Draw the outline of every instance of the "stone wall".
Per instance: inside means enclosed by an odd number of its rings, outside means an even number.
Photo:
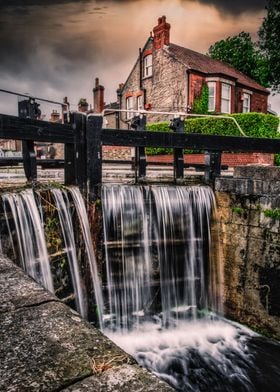
[[[174,390],[146,370],[137,365],[134,359],[124,352],[98,330],[93,327],[75,312],[37,284],[9,260],[0,255],[0,358],[1,362],[0,373],[0,390],[8,392],[36,391],[50,391],[79,392],[83,391],[94,392],[126,392],[155,391],[166,392]]]
[[[187,76],[185,66],[169,55],[167,50],[161,49],[152,51],[153,59],[153,75],[142,79],[142,85],[146,92],[147,99],[146,103],[152,111],[181,111],[185,109],[187,105]],[[128,95],[133,96],[133,106],[135,110],[137,107],[137,96],[140,92],[140,71],[139,60],[138,58],[125,84],[123,90],[121,104],[121,108],[126,108],[126,99]],[[168,119],[164,116],[148,115],[147,121],[150,122],[162,121]],[[151,50],[154,42],[150,39],[144,49],[147,50]],[[121,129],[127,129],[127,124],[121,123]],[[122,119],[125,120],[125,115],[122,113]]]
[[[280,167],[250,167],[237,167],[233,178],[217,178],[215,186],[219,219],[220,237],[220,261],[224,268],[224,300],[226,316],[245,324],[258,331],[276,338],[280,339],[280,308],[279,304],[280,292],[280,222],[279,217],[268,217],[266,211],[277,211],[280,207]]]

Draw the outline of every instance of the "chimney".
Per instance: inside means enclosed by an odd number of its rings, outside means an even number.
[[[61,122],[60,115],[59,111],[58,113],[57,110],[53,110],[51,114],[50,119],[49,121],[52,122],[56,123]]]
[[[101,85],[99,85],[99,78],[96,78],[95,81],[95,86],[93,89],[93,111],[96,113],[101,113],[104,109],[105,104],[104,101],[104,87]]]
[[[158,18],[158,25],[154,27],[153,31],[154,35],[154,49],[160,49],[164,47],[165,45],[169,45],[170,41],[170,27],[171,27],[169,23],[166,23],[166,16],[161,16],[163,17]]]

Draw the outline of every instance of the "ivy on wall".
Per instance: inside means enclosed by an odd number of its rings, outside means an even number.
[[[196,114],[207,114],[208,112],[209,93],[209,89],[207,85],[208,84],[204,84],[201,91],[200,95],[199,95],[196,97],[195,97],[192,108],[192,112]]]

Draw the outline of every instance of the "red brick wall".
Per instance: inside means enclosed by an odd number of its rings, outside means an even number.
[[[193,106],[194,98],[200,95],[205,78],[202,76],[191,72],[189,79],[189,105]],[[267,113],[268,97],[266,94],[259,92],[252,92],[251,99],[251,105],[250,112],[260,112]],[[240,98],[243,92],[244,92],[244,88],[237,86],[232,86],[231,91],[231,113],[241,113],[243,110],[243,102]],[[215,109],[216,113],[221,113],[221,82],[217,80],[216,85],[216,102]]]
[[[273,154],[249,153],[222,153],[222,164],[231,167],[243,165],[256,164],[262,164],[273,165],[274,159]],[[188,154],[184,156],[184,162],[192,164],[204,164],[204,154]],[[173,155],[159,155],[157,156],[148,156],[147,158],[148,162],[173,162]]]
[[[194,101],[195,97],[199,96],[201,93],[202,88],[205,78],[199,75],[195,74],[190,74],[189,79],[189,105],[192,106]]]
[[[260,112],[267,113],[268,97],[266,94],[263,94],[254,92],[251,97],[251,111],[254,112]]]

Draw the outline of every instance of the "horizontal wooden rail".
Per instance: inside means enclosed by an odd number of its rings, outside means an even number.
[[[20,118],[16,116],[12,116],[8,115],[0,114],[0,139],[6,139],[21,140],[42,142],[61,143],[74,143],[74,131],[71,125],[64,124],[54,123],[32,119]]]
[[[43,169],[46,168],[63,168],[65,163],[64,159],[37,159],[36,162],[37,166],[41,166]],[[23,163],[24,161],[22,157],[1,157],[0,160],[0,167],[13,166],[18,166],[18,165]]]
[[[181,133],[142,131],[129,131],[109,129],[103,129],[101,136],[102,145],[138,147],[150,147],[173,148],[193,149],[214,151],[247,152],[274,153],[280,152],[280,139],[252,138],[229,136],[206,135],[198,134],[179,134]]]

